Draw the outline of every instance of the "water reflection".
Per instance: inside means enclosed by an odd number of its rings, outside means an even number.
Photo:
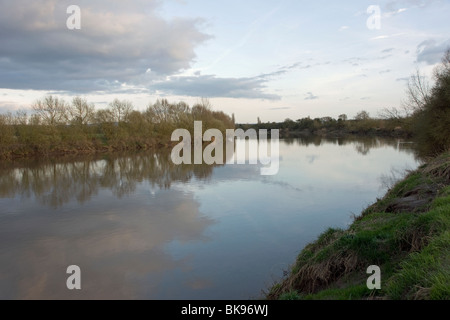
[[[149,181],[153,187],[157,187],[168,190],[173,182],[186,182],[194,178],[206,180],[210,177],[214,167],[206,165],[174,165],[170,159],[170,152],[166,150],[157,152],[136,154],[132,156],[106,156],[100,159],[91,158],[80,160],[49,163],[34,163],[30,166],[15,168],[10,165],[0,169],[0,197],[13,197],[17,195],[28,198],[34,196],[40,203],[54,208],[58,208],[75,198],[81,204],[91,199],[93,195],[97,195],[99,188],[107,188],[118,198],[136,191],[136,185],[145,181]]]
[[[157,298],[157,293],[161,291],[159,284],[165,275],[175,270],[189,268],[185,259],[178,260],[163,250],[166,244],[176,239],[183,242],[196,241],[207,241],[204,232],[214,221],[201,215],[199,211],[199,204],[192,198],[176,192],[162,193],[152,200],[152,204],[145,207],[134,205],[131,200],[124,203],[113,201],[114,205],[102,204],[102,209],[89,208],[85,212],[79,211],[75,217],[66,216],[60,217],[49,216],[38,210],[25,219],[16,219],[12,216],[2,221],[9,228],[1,228],[0,256],[2,263],[0,267],[0,298],[41,299],[65,299],[77,298],[90,299]],[[73,292],[65,289],[66,267],[73,264],[79,265],[82,269],[82,292]]]
[[[373,136],[362,136],[358,137],[354,136],[350,136],[334,138],[319,136],[305,136],[307,137],[283,139],[287,145],[292,145],[294,144],[307,147],[311,145],[318,146],[326,144],[333,144],[341,146],[354,145],[356,151],[363,155],[369,154],[370,150],[379,148],[390,147],[401,150],[413,155],[417,155],[417,152],[414,147],[414,144],[408,141],[404,141],[403,139],[392,139]]]
[[[9,163],[2,161],[0,171],[0,299],[79,299],[240,299],[257,298],[261,291],[271,284],[272,277],[281,275],[284,268],[291,263],[300,249],[329,226],[342,227],[349,221],[351,212],[358,212],[379,195],[379,175],[389,171],[391,165],[416,164],[412,145],[402,141],[371,138],[358,140],[312,137],[305,139],[288,139],[280,144],[280,173],[275,176],[261,176],[258,165],[233,166],[175,165],[170,161],[170,150],[111,156],[84,157],[49,161],[37,160]],[[78,292],[66,290],[66,267],[73,264],[82,268],[82,290]]]
[[[154,187],[162,189],[169,189],[174,182],[186,183],[194,177],[200,180],[208,180],[212,174],[214,166],[204,165],[174,165],[170,159],[170,150],[160,150],[156,152],[139,153],[131,155],[122,155],[95,157],[85,157],[78,160],[71,160],[46,162],[37,160],[32,162],[26,161],[12,163],[3,162],[0,171],[0,197],[5,198],[18,196],[28,198],[34,196],[39,203],[54,208],[61,207],[75,198],[81,205],[98,193],[99,188],[106,188],[112,191],[113,195],[119,198],[123,196],[135,192],[137,184],[147,181]],[[287,139],[283,140],[286,145],[294,145],[302,146],[332,144],[341,146],[352,145],[359,154],[366,155],[373,149],[388,147],[415,155],[414,144],[395,139],[382,139],[375,137],[351,138],[326,138],[317,136],[303,138]],[[317,159],[317,155],[307,155],[308,161],[311,165]]]

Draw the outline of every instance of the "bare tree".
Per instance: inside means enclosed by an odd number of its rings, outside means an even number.
[[[370,116],[368,112],[363,110],[359,112],[358,112],[356,116],[355,115],[355,120],[369,120],[370,118]]]
[[[95,108],[94,104],[88,104],[87,100],[79,97],[75,97],[72,102],[72,104],[69,108],[69,114],[72,122],[81,125],[86,125],[92,122],[94,117],[95,112]]]
[[[111,123],[115,121],[114,117],[110,109],[99,109],[95,114],[94,118],[96,123],[101,124]]]
[[[200,102],[199,104],[203,107],[208,110],[210,110],[214,107],[213,106],[209,99],[208,98],[202,97]]]
[[[15,124],[20,125],[27,125],[28,123],[28,115],[26,111],[24,110],[19,110],[15,112],[14,120]]]
[[[65,121],[67,107],[65,102],[61,99],[51,96],[46,96],[43,100],[39,100],[34,103],[32,107],[34,111],[38,114],[44,124],[53,126],[64,123]]]
[[[423,110],[425,105],[429,102],[430,98],[430,86],[425,76],[421,75],[420,71],[417,69],[415,73],[411,77],[408,83],[407,90],[407,99],[403,103],[403,109],[406,115],[409,116],[418,111]]]
[[[395,107],[391,107],[393,108],[385,108],[380,111],[378,115],[379,115],[380,118],[388,120],[394,120],[401,121],[407,114],[400,109]]]
[[[119,123],[122,122],[127,121],[128,117],[133,110],[133,106],[131,102],[125,100],[121,101],[117,99],[115,99],[110,105],[111,111],[114,117],[114,120]]]

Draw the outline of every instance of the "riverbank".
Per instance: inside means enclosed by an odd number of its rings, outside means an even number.
[[[112,144],[105,144],[93,139],[93,140],[83,145],[79,144],[59,145],[44,147],[33,147],[21,145],[10,147],[11,148],[0,147],[0,161],[24,160],[29,159],[35,159],[40,158],[44,159],[72,157],[87,156],[94,156],[123,154],[127,152],[136,152],[150,150],[168,150],[177,144],[174,142],[154,139],[146,142],[126,141],[126,140]]]
[[[314,242],[306,246],[299,254],[287,277],[272,286],[266,296],[270,300],[307,300],[388,299],[450,299],[450,153],[432,159],[391,188],[384,197],[363,211],[346,230],[329,228]],[[381,290],[368,290],[366,282],[369,276],[366,271],[371,264],[381,268]]]
[[[370,128],[362,130],[357,129],[339,128],[322,128],[314,130],[310,129],[299,130],[283,129],[280,132],[280,138],[297,138],[314,136],[318,136],[330,138],[358,137],[374,137],[397,138],[401,138],[408,139],[412,138],[411,132],[403,130],[400,126],[399,128],[390,129],[382,128]]]

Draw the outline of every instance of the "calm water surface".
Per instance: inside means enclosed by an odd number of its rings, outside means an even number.
[[[347,227],[353,216],[386,192],[385,183],[393,173],[419,166],[410,145],[397,140],[370,139],[356,140],[311,138],[280,141],[280,173],[275,176],[261,176],[257,165],[193,166],[173,166],[167,152],[57,160],[0,163],[0,299],[251,299],[261,297],[263,291],[283,275],[302,248],[329,227]],[[82,275],[82,291],[69,291],[66,287],[68,265],[79,265]]]

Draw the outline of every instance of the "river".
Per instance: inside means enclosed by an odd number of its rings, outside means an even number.
[[[168,151],[61,158],[53,160],[37,159],[0,163],[0,299],[258,299],[291,265],[301,249],[329,227],[345,228],[358,213],[385,193],[390,182],[407,169],[415,169],[419,164],[411,145],[400,140],[375,138],[353,139],[329,139],[314,137],[306,139],[281,140],[280,145],[280,161],[278,175],[262,177],[259,165],[227,165],[219,166],[195,165],[173,165]],[[67,266],[78,265],[81,271],[81,290],[68,290],[66,283],[68,277]]]

